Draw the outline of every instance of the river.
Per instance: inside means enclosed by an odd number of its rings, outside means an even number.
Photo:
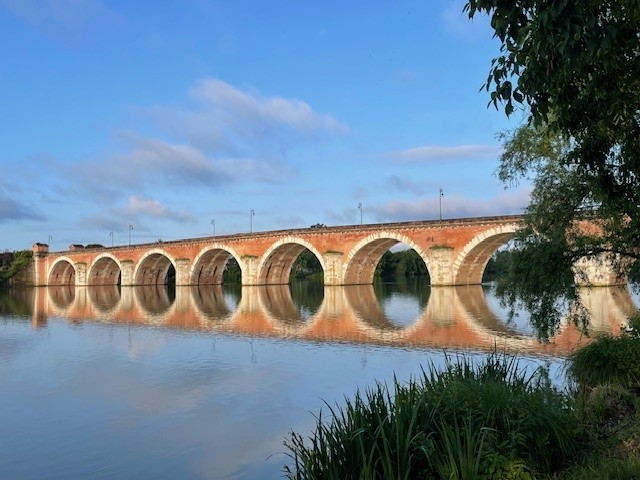
[[[325,288],[317,284],[297,283],[289,287],[235,287],[231,286],[127,288],[66,287],[0,290],[0,479],[189,479],[282,478],[282,465],[290,463],[282,443],[290,431],[310,434],[318,411],[380,381],[405,380],[430,364],[442,365],[445,354],[480,355],[494,347],[519,354],[527,365],[548,365],[553,378],[561,382],[563,358],[587,338],[574,326],[565,324],[550,342],[541,344],[527,323],[526,314],[510,323],[488,286],[430,288],[418,285],[396,284]],[[625,289],[599,288],[584,291],[584,300],[592,315],[591,331],[617,333],[625,317],[637,309],[638,300]]]

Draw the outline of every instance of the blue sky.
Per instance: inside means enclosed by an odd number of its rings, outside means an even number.
[[[2,143],[0,154],[0,250],[29,249],[34,242],[49,242],[54,250],[62,250],[72,243],[102,243],[127,244],[130,224],[133,243],[204,236],[218,234],[306,227],[314,224],[339,225],[360,223],[360,203],[363,223],[434,219],[439,215],[439,188],[443,188],[442,213],[447,218],[520,213],[528,200],[529,185],[506,189],[495,176],[500,150],[495,133],[517,126],[519,118],[507,119],[503,113],[487,107],[488,93],[479,90],[499,49],[484,18],[470,22],[462,11],[464,2],[453,0],[318,2],[270,0],[185,0],[164,2],[111,0],[0,0],[0,91]]]

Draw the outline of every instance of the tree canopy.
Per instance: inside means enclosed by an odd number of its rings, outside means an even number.
[[[495,36],[501,43],[499,55],[492,61],[484,87],[490,95],[489,103],[510,115],[519,108],[528,115],[526,122],[516,130],[499,135],[504,147],[498,171],[499,177],[510,186],[528,178],[534,184],[530,202],[525,212],[525,225],[518,235],[510,274],[502,285],[502,295],[512,306],[519,302],[531,311],[534,322],[551,334],[559,321],[559,304],[577,305],[578,299],[573,279],[576,260],[587,257],[603,258],[624,277],[634,260],[640,258],[640,2],[636,0],[528,0],[469,0],[465,7],[470,18],[485,13],[489,15]]]

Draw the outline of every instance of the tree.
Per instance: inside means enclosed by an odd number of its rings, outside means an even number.
[[[526,178],[533,180],[531,201],[525,212],[525,225],[518,234],[509,276],[501,285],[503,297],[512,307],[518,303],[529,309],[543,336],[553,332],[560,318],[560,305],[579,306],[572,268],[580,258],[604,258],[621,275],[626,275],[632,260],[640,256],[640,2],[636,0],[521,0],[510,2],[494,0],[469,0],[465,8],[471,18],[480,13],[489,14],[495,35],[501,42],[500,53],[493,61],[484,87],[489,92],[491,104],[510,115],[519,107],[529,115],[524,125],[512,132],[500,134],[504,147],[497,175],[509,185]]]

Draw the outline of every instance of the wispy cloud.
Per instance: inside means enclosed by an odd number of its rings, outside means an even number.
[[[288,99],[275,96],[265,97],[254,91],[242,90],[216,78],[208,78],[200,81],[190,91],[191,96],[219,112],[223,112],[237,120],[247,120],[251,123],[263,126],[272,125],[287,126],[302,132],[315,132],[324,131],[341,134],[348,132],[348,128],[330,116],[317,113],[305,102],[295,99]]]
[[[494,160],[498,158],[501,152],[501,148],[497,146],[483,145],[438,146],[430,145],[403,150],[391,152],[387,155],[399,163],[431,163],[449,160],[480,159],[490,159]]]
[[[186,211],[174,211],[163,205],[160,201],[133,195],[129,198],[127,205],[119,211],[124,216],[128,218],[136,218],[140,216],[145,216],[160,219],[168,219],[180,222],[191,222],[194,220],[191,214]]]
[[[10,198],[6,197],[0,196],[0,224],[8,221],[23,220],[43,220],[44,217],[28,207]]]
[[[321,137],[345,135],[350,130],[331,116],[318,113],[304,101],[274,96],[264,96],[252,88],[242,89],[216,78],[208,78],[198,81],[187,93],[195,104],[191,109],[179,109],[157,106],[140,109],[165,135],[178,136],[203,151],[217,155],[248,156],[267,158],[279,158],[292,146]]]
[[[388,185],[394,190],[400,192],[409,192],[416,195],[421,195],[426,192],[426,187],[424,182],[417,182],[410,180],[401,178],[396,175],[391,175],[387,180]]]
[[[441,205],[443,218],[459,218],[500,215],[521,214],[530,199],[531,187],[521,187],[487,199],[476,199],[461,195],[449,195],[445,193],[441,204],[437,195],[414,201],[394,201],[383,204],[376,204],[367,205],[366,216],[368,222],[391,222],[400,221],[431,220],[439,218]],[[345,211],[332,215],[332,219],[346,220]],[[355,216],[355,212],[348,212],[352,220]]]
[[[339,136],[347,132],[348,128],[329,116],[316,113],[309,105],[299,100],[279,97],[265,97],[251,90],[240,89],[218,79],[208,78],[198,82],[187,94],[197,102],[192,110],[178,110],[159,106],[141,109],[152,126],[160,129],[159,134],[153,137],[132,131],[116,131],[115,138],[124,148],[122,153],[104,155],[100,158],[74,166],[70,173],[93,197],[101,201],[114,195],[140,193],[157,188],[188,188],[193,189],[228,188],[242,184],[278,184],[292,179],[295,171],[289,164],[287,151],[293,145],[314,140],[317,135]]]
[[[48,38],[68,49],[75,50],[94,45],[96,41],[113,31],[113,27],[121,24],[121,19],[118,13],[106,6],[102,0],[0,0],[0,9],[4,8],[21,19],[32,28],[43,34]]]
[[[185,210],[174,210],[169,208],[158,200],[135,195],[131,195],[127,200],[126,204],[102,210],[98,213],[84,217],[80,222],[80,224],[100,229],[120,232],[126,229],[127,224],[135,224],[136,231],[149,231],[149,228],[145,226],[150,219],[154,222],[161,220],[166,220],[179,223],[195,223],[195,219],[191,213]]]

